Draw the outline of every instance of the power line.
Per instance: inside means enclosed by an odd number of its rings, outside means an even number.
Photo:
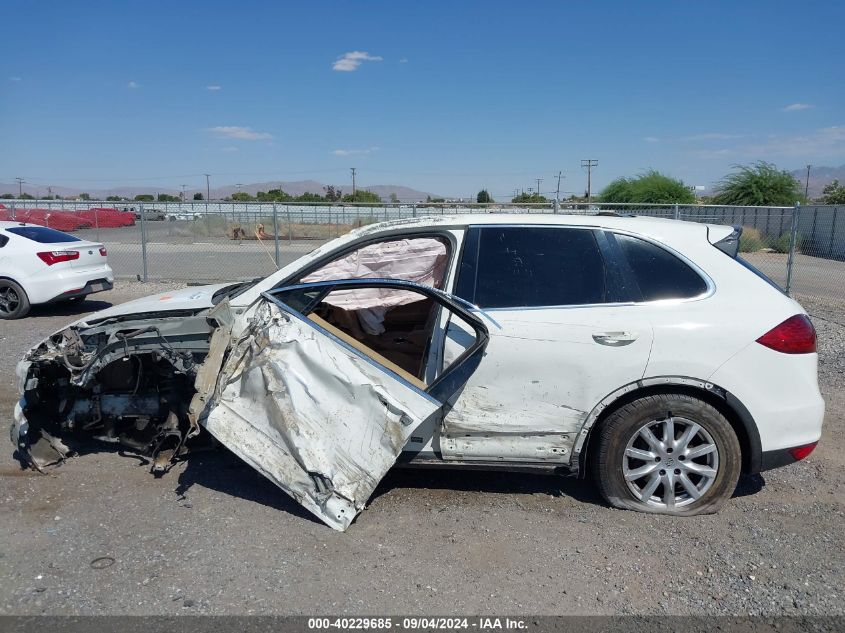
[[[581,162],[581,166],[587,168],[588,177],[587,184],[587,202],[591,202],[591,175],[592,169],[598,165],[598,159],[582,159]]]

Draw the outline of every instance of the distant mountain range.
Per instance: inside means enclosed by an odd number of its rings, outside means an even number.
[[[845,164],[838,167],[816,166],[811,166],[809,182],[809,197],[814,198],[821,197],[824,186],[837,179],[841,184],[845,185]],[[802,191],[807,179],[807,173],[806,168],[789,172],[802,184]]]
[[[281,188],[290,195],[297,196],[308,192],[323,195],[328,185],[312,180],[286,182],[272,181],[217,187],[212,187],[210,193],[212,199],[223,199],[239,191],[255,195],[260,191]],[[75,198],[81,193],[88,193],[92,199],[104,199],[110,196],[133,198],[137,195],[162,193],[179,196],[182,188],[120,186],[107,189],[86,189],[55,186],[50,188],[53,195],[57,195],[63,198]],[[411,203],[425,201],[428,196],[435,198],[440,196],[401,185],[374,185],[361,188],[379,195],[385,201],[390,201],[391,194],[395,194],[399,201]],[[39,198],[48,195],[47,186],[37,187],[24,183],[22,191]],[[16,195],[18,191],[18,184],[0,183],[0,193],[12,193]],[[192,200],[194,193],[200,193],[206,197],[206,188],[185,188],[186,200]],[[351,193],[351,185],[333,185],[345,193]]]

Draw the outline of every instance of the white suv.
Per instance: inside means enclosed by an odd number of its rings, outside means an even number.
[[[22,460],[42,467],[73,450],[57,441],[80,431],[114,437],[153,457],[153,470],[165,470],[207,431],[332,527],[344,530],[361,510],[380,479],[396,462],[450,467],[531,468],[594,477],[605,499],[616,507],[680,515],[714,512],[732,495],[741,471],[754,473],[807,457],[820,437],[825,406],[817,385],[815,331],[803,309],[737,256],[739,232],[731,227],[632,217],[473,215],[396,221],[365,227],[326,244],[259,282],[192,289],[130,303],[95,314],[34,348],[19,366],[22,396],[13,433]],[[138,362],[120,363],[127,354]]]

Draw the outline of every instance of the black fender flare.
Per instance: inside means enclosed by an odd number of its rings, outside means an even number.
[[[741,435],[740,442],[743,449],[743,471],[749,474],[760,473],[762,466],[762,447],[757,425],[747,408],[732,394],[723,388],[708,381],[684,376],[660,376],[641,379],[624,386],[605,396],[588,414],[577,435],[572,450],[570,468],[581,478],[586,477],[587,452],[592,429],[605,413],[616,408],[620,401],[626,401],[639,394],[658,393],[663,389],[678,389],[701,395],[715,403],[720,403],[730,422]]]

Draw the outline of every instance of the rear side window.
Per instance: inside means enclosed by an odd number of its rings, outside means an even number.
[[[7,236],[0,234],[0,248],[4,247],[7,243],[9,239]]]
[[[39,243],[49,244],[50,243],[61,243],[81,241],[79,238],[73,236],[50,228],[38,226],[23,226],[7,228],[6,230],[11,233]]]
[[[707,284],[699,274],[683,261],[668,251],[648,241],[625,235],[615,234],[615,238],[632,271],[641,292],[643,301],[690,298],[703,294],[707,289]]]
[[[606,302],[606,273],[604,263],[592,230],[549,227],[486,227],[471,230],[468,239],[472,244],[465,250],[466,264],[461,267],[461,275],[456,288],[459,296],[483,308],[524,307],[595,304]],[[472,262],[472,253],[477,247],[477,256]]]

